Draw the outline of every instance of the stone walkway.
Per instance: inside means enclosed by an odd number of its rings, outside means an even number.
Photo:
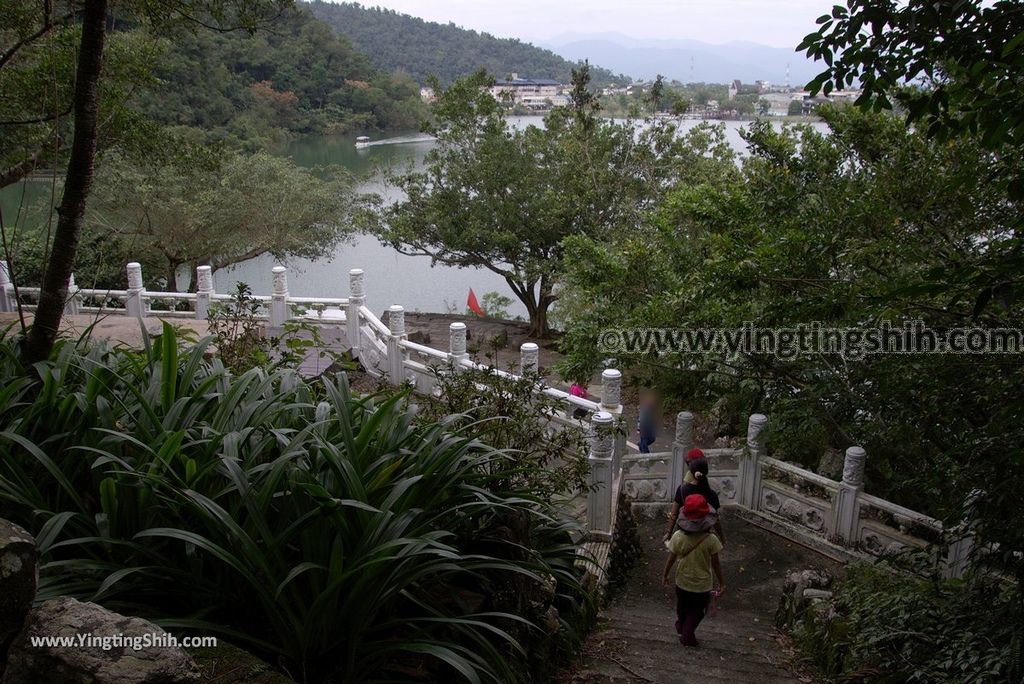
[[[817,566],[835,570],[834,562],[736,517],[730,517],[725,513],[727,544],[721,555],[728,593],[719,600],[717,616],[705,618],[697,632],[702,645],[695,649],[680,646],[674,628],[674,595],[671,587],[662,587],[661,578],[666,555],[661,539],[665,528],[661,520],[642,520],[637,524],[644,556],[638,560],[628,584],[601,613],[598,625],[585,644],[579,664],[562,679],[577,684],[630,684],[648,682],[717,684],[810,682],[811,678],[794,673],[789,667],[785,641],[774,628],[774,616],[786,572]]]

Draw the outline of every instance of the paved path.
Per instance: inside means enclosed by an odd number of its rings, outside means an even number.
[[[638,527],[644,556],[639,560],[627,585],[602,613],[596,629],[589,637],[578,666],[563,679],[578,684],[608,684],[654,682],[717,684],[776,684],[805,681],[788,669],[785,645],[774,628],[774,614],[786,572],[816,566],[834,568],[833,561],[725,513],[727,544],[721,555],[728,593],[720,599],[717,616],[705,618],[697,632],[702,645],[696,649],[681,646],[674,630],[674,594],[660,582],[666,555],[661,539],[665,527],[661,520],[640,522]]]

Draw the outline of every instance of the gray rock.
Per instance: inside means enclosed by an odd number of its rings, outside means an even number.
[[[416,330],[408,333],[408,341],[418,344],[427,345],[431,344],[431,336],[429,332],[430,331]]]
[[[819,461],[816,473],[834,480],[841,480],[844,466],[844,454],[842,450],[829,448],[822,455]]]
[[[816,601],[821,600],[826,601],[831,600],[833,596],[833,592],[820,589],[808,588],[803,591],[802,598],[806,601]]]
[[[790,630],[801,620],[812,596],[807,593],[822,590],[831,585],[833,580],[831,574],[823,570],[814,568],[791,572],[786,576],[779,607],[776,614],[776,624],[781,629]],[[820,593],[832,595],[825,590]],[[825,597],[818,595],[819,601]]]
[[[26,530],[6,520],[0,519],[0,662],[2,662],[6,646],[22,628],[27,614],[31,607],[36,594],[38,575],[38,554],[34,539]]]
[[[9,649],[7,666],[3,674],[2,684],[24,684],[30,682],[48,682],[63,684],[191,684],[199,681],[199,672],[191,657],[179,646],[143,645],[137,650],[122,637],[121,643],[95,643],[91,646],[32,646],[32,637],[91,635],[94,640],[122,635],[132,640],[146,638],[163,639],[167,632],[148,621],[115,613],[93,603],[83,603],[68,596],[47,601],[29,612],[23,629]]]
[[[738,422],[738,415],[732,407],[726,397],[720,397],[712,406],[706,414],[706,437],[712,439],[735,434],[735,427]]]

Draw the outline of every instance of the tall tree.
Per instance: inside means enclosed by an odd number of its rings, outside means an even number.
[[[3,122],[9,126],[38,126],[72,118],[71,143],[61,201],[33,326],[24,340],[23,353],[29,363],[47,357],[55,340],[63,309],[68,280],[72,272],[84,215],[92,186],[98,139],[100,107],[108,24],[113,7],[103,0],[32,3],[19,0],[6,0],[12,19],[11,44],[0,53],[0,80],[16,82],[22,91],[35,85],[39,88],[38,100],[52,103],[41,116]],[[244,28],[251,32],[292,5],[292,0],[219,0],[208,2],[197,0],[148,0],[116,6],[124,19],[159,27],[181,22],[222,31]],[[53,164],[60,162],[59,154],[51,153],[51,145],[60,141],[61,129],[55,124],[40,141],[36,128],[28,128],[27,140],[32,144],[15,153],[3,148],[4,166],[0,179],[6,184],[22,178],[44,159]],[[80,18],[74,71],[70,83],[60,79],[57,69],[44,70],[49,54],[31,49],[41,40],[69,26],[75,18]],[[59,97],[49,98],[50,88],[57,92],[71,92],[69,110],[52,107]]]
[[[58,219],[48,262],[41,288],[39,302],[32,326],[24,342],[24,359],[30,363],[46,358],[52,349],[62,315],[70,277],[72,273],[87,200],[92,186],[97,137],[98,87],[102,68],[107,16],[107,0],[86,0],[84,8],[74,92],[74,130],[63,195],[58,211]]]
[[[169,289],[175,289],[175,275],[185,264],[193,274],[197,265],[207,264],[216,270],[269,252],[278,258],[297,257],[313,259],[328,256],[349,233],[350,186],[346,175],[337,168],[302,169],[289,159],[262,153],[253,154],[225,153],[219,158],[202,163],[146,163],[115,154],[107,155],[99,172],[90,222],[94,231],[116,236],[144,251],[153,250],[164,256],[163,272]]]
[[[391,181],[404,191],[406,199],[380,209],[373,230],[383,240],[405,254],[423,255],[452,266],[485,268],[503,277],[530,314],[531,334],[540,338],[549,335],[548,310],[558,297],[557,285],[562,268],[562,240],[569,235],[584,234],[597,238],[633,224],[663,188],[662,177],[670,169],[659,162],[659,152],[671,141],[671,131],[657,127],[640,131],[630,123],[619,123],[595,116],[596,102],[587,86],[587,68],[575,71],[572,106],[552,110],[541,127],[514,128],[505,120],[505,110],[485,89],[492,81],[483,71],[470,78],[458,80],[440,95],[436,108],[438,145],[427,154],[425,170],[391,175]]]

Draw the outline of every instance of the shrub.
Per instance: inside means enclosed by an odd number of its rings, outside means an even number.
[[[35,533],[43,559],[39,596],[72,595],[156,620],[168,629],[217,633],[269,658],[299,681],[461,680],[524,681],[530,672],[521,634],[550,634],[582,604],[568,522],[549,504],[518,484],[515,460],[475,438],[472,425],[460,426],[449,420],[415,421],[402,396],[353,398],[343,376],[311,385],[289,369],[252,368],[236,375],[204,355],[210,339],[180,350],[174,330],[166,325],[158,342],[141,352],[60,342],[49,360],[26,369],[17,359],[17,339],[0,341],[0,502],[2,514]]]
[[[822,619],[803,620],[796,640],[828,677],[841,681],[904,682],[990,683],[1021,681],[1021,613],[1011,586],[996,580],[937,580],[896,573],[885,564],[851,566],[847,568],[847,577],[835,594],[834,613]]]
[[[486,443],[508,454],[516,466],[510,470],[501,465],[502,473],[492,482],[499,490],[508,487],[524,488],[548,500],[587,490],[589,467],[587,459],[588,445],[583,422],[567,425],[555,422],[565,405],[559,401],[537,392],[535,380],[495,373],[493,369],[465,369],[453,374],[445,368],[435,368],[436,396],[421,401],[421,412],[426,420],[440,420],[447,416],[457,425],[473,430]]]

